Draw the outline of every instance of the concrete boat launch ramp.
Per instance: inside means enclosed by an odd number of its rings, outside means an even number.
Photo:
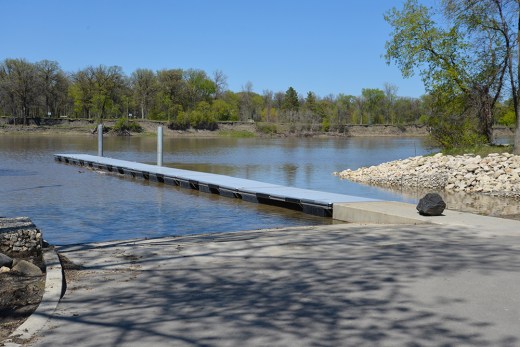
[[[291,187],[223,175],[165,167],[85,154],[55,154],[55,160],[70,164],[79,165],[101,170],[154,181],[158,182],[244,200],[250,202],[267,204],[301,211],[305,213],[325,217],[332,217],[334,204],[342,203],[373,202],[378,200],[347,195]]]

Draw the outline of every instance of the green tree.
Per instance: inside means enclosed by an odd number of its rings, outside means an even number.
[[[397,124],[404,123],[409,123],[407,124],[415,123],[419,123],[419,119],[421,115],[421,100],[419,99],[407,97],[397,97],[392,105],[391,114],[395,115],[394,120]]]
[[[283,102],[282,109],[286,111],[290,111],[297,112],[300,106],[299,101],[298,95],[296,91],[293,87],[289,87],[286,92],[285,95]]]
[[[321,124],[321,129],[324,131],[328,131],[339,130],[339,120],[338,109],[336,101],[334,95],[331,94],[318,101],[315,113],[317,117],[313,118]]]
[[[201,101],[209,102],[215,94],[217,89],[215,82],[212,81],[203,70],[189,69],[184,72],[184,76],[186,89],[186,102],[187,108],[191,109]]]
[[[73,100],[75,113],[79,116],[85,116],[89,119],[91,119],[91,113],[93,106],[93,102],[96,86],[94,73],[94,69],[92,67],[88,67],[79,71],[72,75],[72,83],[69,89],[69,94]]]
[[[395,85],[389,83],[385,83],[384,86],[385,101],[384,110],[384,122],[387,124],[395,124],[396,120],[396,113],[394,112],[395,104],[397,99],[397,95],[398,87]]]
[[[362,97],[364,105],[364,110],[366,114],[367,118],[368,124],[381,124],[383,119],[384,110],[385,94],[381,89],[362,88]]]
[[[483,70],[488,74],[500,69],[507,70],[509,89],[515,115],[516,122],[515,143],[514,150],[516,154],[520,154],[520,97],[518,84],[520,79],[520,56],[519,52],[520,46],[520,0],[474,0],[470,1],[456,0],[443,0],[442,3],[445,15],[458,25],[465,29],[466,36],[474,38],[475,45],[474,49],[478,52],[485,52],[482,60],[477,60]],[[497,83],[502,87],[503,70],[501,70]],[[498,104],[498,97],[491,94],[494,102],[493,107]],[[478,106],[486,107],[485,103]],[[482,54],[476,56],[482,59]],[[486,91],[479,90],[481,94]]]
[[[165,69],[157,72],[159,91],[156,96],[157,104],[159,108],[158,115],[163,118],[178,117],[179,112],[187,110],[188,106],[187,97],[187,88],[185,80],[183,78],[183,71],[180,69]]]
[[[309,91],[305,100],[305,108],[314,113],[315,111],[316,113],[317,105],[317,100],[316,96],[313,92]]]
[[[205,129],[207,123],[212,122],[210,123],[215,123],[215,119],[212,116],[211,111],[211,107],[209,103],[205,101],[200,101],[193,110],[189,112],[189,117],[191,126],[197,129]]]
[[[351,122],[352,122],[353,115],[355,106],[355,97],[351,95],[339,94],[336,99],[337,110],[338,116],[338,128]]]
[[[79,71],[72,76],[73,82],[68,92],[74,101],[74,108],[76,113],[85,115],[90,119],[93,114],[100,118],[108,116],[121,116],[125,107],[123,98],[127,90],[126,79],[121,67],[117,66],[109,66],[100,65],[96,67],[91,66]]]
[[[386,44],[386,58],[389,63],[396,62],[404,77],[412,76],[418,70],[428,92],[434,96],[434,100],[439,103],[436,108],[439,113],[436,117],[444,117],[446,120],[434,120],[432,126],[435,131],[450,133],[456,126],[463,127],[457,130],[466,133],[473,131],[478,133],[466,138],[478,142],[481,134],[491,143],[494,107],[500,96],[507,67],[507,54],[504,49],[503,40],[495,29],[489,26],[492,21],[477,19],[480,15],[491,19],[487,11],[494,0],[469,1],[457,0],[444,0],[437,11],[421,5],[415,0],[407,0],[401,10],[394,8],[385,14],[385,18],[392,27],[391,39]],[[436,16],[444,19],[444,26],[434,22]],[[474,9],[478,16],[464,14],[469,9]],[[471,118],[477,118],[477,127],[472,126],[476,123]]]
[[[94,79],[96,88],[93,98],[94,109],[100,119],[109,116],[122,116],[122,111],[125,107],[123,100],[124,93],[126,88],[126,80],[121,67],[117,66],[112,66],[108,67],[100,64],[98,67],[93,68]]]
[[[211,105],[211,112],[215,119],[219,121],[234,121],[238,120],[238,107],[235,105],[227,102],[221,99],[216,99]]]

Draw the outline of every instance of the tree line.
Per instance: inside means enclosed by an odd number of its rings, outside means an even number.
[[[359,96],[340,94],[321,97],[310,91],[301,95],[291,86],[285,91],[265,90],[260,94],[253,91],[253,85],[249,81],[238,93],[227,89],[227,78],[222,71],[216,71],[211,75],[202,70],[192,69],[166,69],[155,71],[148,69],[138,69],[126,76],[120,66],[88,66],[76,72],[68,73],[62,70],[58,62],[46,60],[34,63],[21,59],[5,59],[0,65],[0,115],[17,118],[26,123],[28,118],[43,117],[63,117],[101,120],[109,118],[133,118],[169,121],[172,127],[182,129],[190,127],[212,129],[218,121],[258,121],[276,123],[289,123],[295,131],[340,131],[348,124],[370,125],[375,124],[424,124],[435,115],[436,105],[431,95],[425,95],[419,98],[397,96],[398,86],[386,83],[383,89],[373,88],[364,88]],[[496,112],[496,121],[507,123],[511,107],[498,101],[502,108],[500,112]]]

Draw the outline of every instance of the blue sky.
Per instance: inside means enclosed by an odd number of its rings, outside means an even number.
[[[201,69],[212,75],[215,70],[222,70],[227,77],[229,89],[238,92],[249,80],[254,91],[260,93],[264,90],[284,91],[291,85],[303,96],[310,90],[322,97],[331,94],[343,94],[361,95],[361,88],[383,88],[385,82],[399,86],[398,95],[417,97],[425,93],[419,76],[404,80],[396,66],[387,65],[383,56],[385,41],[389,38],[390,28],[383,18],[384,12],[394,6],[400,7],[404,0],[264,0],[260,1],[232,0],[153,0],[145,1],[123,0],[0,0],[2,42],[0,46],[0,58],[24,58],[32,62],[46,59],[58,61],[65,71],[73,72],[90,65],[120,65],[127,75],[139,68],[161,69],[166,68]]]

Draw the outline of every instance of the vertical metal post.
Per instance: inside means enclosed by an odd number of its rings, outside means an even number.
[[[163,129],[161,125],[159,128],[158,126],[157,141],[157,166],[162,166],[163,164]]]
[[[99,123],[97,131],[98,133],[98,156],[102,157],[103,155],[103,125]]]

